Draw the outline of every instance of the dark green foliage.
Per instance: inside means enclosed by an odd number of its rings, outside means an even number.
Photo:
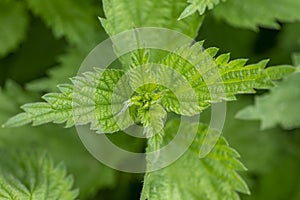
[[[0,130],[0,199],[48,199],[79,199],[96,200],[100,199],[185,200],[195,199],[212,200],[226,199],[265,200],[299,200],[300,176],[297,171],[300,167],[300,110],[299,99],[300,29],[299,0],[138,0],[83,0],[1,0],[0,5],[0,112],[0,124],[6,124]],[[135,152],[150,152],[168,144],[175,136],[179,115],[188,116],[201,113],[201,125],[184,123],[185,136],[194,129],[198,130],[195,140],[182,157],[168,167],[144,175],[118,172],[98,162],[85,149],[74,128],[64,128],[61,123],[69,127],[80,124],[87,124],[98,132],[111,133],[108,138],[120,147]],[[97,70],[77,75],[77,70],[88,53],[100,42],[117,33],[139,27],[157,27],[175,30],[197,40],[195,44],[189,44],[175,51],[193,59],[193,65],[174,53],[162,53],[144,49],[121,57],[116,70]],[[160,85],[154,75],[142,77],[134,73],[119,85],[115,106],[123,112],[115,119],[111,107],[113,90],[120,77],[130,70],[135,69],[141,73],[151,69],[151,62],[167,65],[182,75],[196,92],[197,100],[186,98],[181,108],[173,93]],[[201,148],[210,129],[204,124],[210,121],[210,105],[224,100],[235,101],[228,103],[226,120],[222,136],[206,157],[200,158]],[[145,134],[160,133],[149,139],[135,139],[120,130],[134,123],[145,127]],[[185,83],[175,76],[169,77],[166,69],[156,71],[164,81],[171,80],[173,87],[179,88]],[[150,80],[154,83],[137,89],[130,97],[129,110],[124,109],[123,99],[137,84]],[[203,72],[215,67],[219,70],[222,80],[211,78],[209,83],[203,80]],[[49,122],[57,123],[33,127],[24,124],[40,125]],[[186,89],[178,95],[184,97],[190,90]],[[218,83],[224,86],[222,95]],[[45,103],[27,103],[41,101],[41,95]],[[202,62],[208,57],[211,62]],[[78,104],[73,104],[74,95]],[[26,126],[15,128],[8,128],[22,125]],[[135,120],[127,119],[129,115]],[[211,90],[215,96],[210,96]]]

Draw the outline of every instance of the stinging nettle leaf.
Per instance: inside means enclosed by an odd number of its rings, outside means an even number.
[[[227,1],[215,7],[213,11],[214,17],[224,20],[230,24],[237,27],[245,28],[249,29],[256,30],[260,27],[278,29],[280,26],[278,22],[294,22],[300,20],[299,12],[300,6],[300,1],[296,0],[272,0],[274,1],[266,0],[227,0]]]
[[[69,84],[60,85],[58,86],[61,93],[50,93],[43,96],[43,99],[47,102],[34,103],[26,104],[21,107],[25,112],[15,116],[8,120],[3,126],[6,127],[13,127],[27,124],[32,122],[33,125],[39,125],[51,122],[56,123],[66,123],[66,127],[70,127],[74,125],[81,125],[90,123],[92,129],[96,129],[100,132],[114,132],[119,130],[119,126],[124,126],[121,124],[117,124],[117,119],[114,118],[116,113],[113,113],[112,107],[117,107],[116,109],[122,109],[124,101],[121,98],[121,102],[117,99],[112,100],[112,93],[117,94],[120,98],[126,91],[126,87],[118,88],[118,91],[114,92],[115,86],[121,76],[122,76],[123,72],[118,70],[107,70],[105,71],[98,69],[93,72],[87,72],[82,75],[84,76],[78,76],[72,79],[73,85]],[[121,115],[125,127],[131,124],[131,119],[126,119]],[[123,85],[121,81],[121,86],[126,86],[127,83]],[[126,97],[129,95],[123,95]]]
[[[52,93],[44,95],[43,99],[47,102],[25,104],[22,108],[25,112],[18,115],[8,120],[4,126],[18,126],[27,124],[31,122],[35,125],[39,125],[50,122],[57,123],[62,123],[66,122],[66,127],[77,125],[91,124],[91,129],[95,129],[100,133],[111,133],[119,130],[123,130],[133,124],[135,119],[128,108],[134,105],[137,106],[137,113],[141,113],[150,108],[151,105],[158,104],[162,105],[166,111],[171,111],[181,115],[190,116],[198,114],[213,103],[220,102],[224,100],[229,101],[235,100],[235,94],[254,93],[256,89],[267,89],[273,87],[272,79],[278,79],[292,72],[292,68],[288,66],[283,66],[264,69],[268,61],[262,61],[256,64],[246,65],[247,60],[241,59],[229,61],[230,57],[229,54],[224,54],[214,58],[213,57],[218,51],[214,48],[203,50],[202,43],[197,43],[192,46],[183,47],[168,55],[162,60],[160,65],[150,63],[140,66],[134,66],[142,62],[136,61],[137,57],[133,58],[132,69],[126,73],[121,70],[117,70],[109,69],[104,71],[97,68],[94,72],[85,72],[82,76],[78,76],[72,79],[73,85],[69,84],[58,85],[61,93]],[[147,53],[140,52],[140,58],[144,59],[143,64],[149,61]],[[137,115],[140,121],[144,115]]]
[[[57,165],[45,154],[40,154],[33,152],[13,152],[13,153],[2,150],[0,152],[1,156],[0,167],[0,198],[9,200],[18,199],[30,199],[34,200],[47,199],[51,199],[74,200],[78,195],[78,190],[73,190],[73,178],[67,174],[65,166],[61,163]]]
[[[229,147],[225,139],[221,137],[213,150],[205,158],[201,159],[199,157],[199,149],[207,132],[208,127],[203,125],[193,124],[189,124],[184,125],[187,136],[193,126],[198,127],[198,133],[193,143],[183,156],[166,168],[151,172],[146,173],[141,199],[161,200],[180,199],[184,200],[213,199],[225,199],[238,200],[240,199],[236,191],[248,194],[250,193],[246,184],[237,173],[236,170],[246,170],[244,166],[237,159],[239,156],[236,151]],[[176,130],[174,127],[179,123],[175,120],[167,125],[166,132],[164,139],[163,144],[167,144],[172,141],[172,137],[176,134]],[[147,151],[151,150],[150,146]]]
[[[266,129],[276,127],[274,126],[279,125],[286,129],[291,129],[300,127],[300,118],[298,113],[300,112],[299,102],[300,98],[300,90],[299,86],[300,78],[300,73],[296,73],[285,78],[282,82],[277,83],[277,87],[272,88],[269,93],[255,98],[255,104],[250,106],[246,107],[237,113],[237,118],[247,120],[261,120],[261,129]]]
[[[82,48],[93,48],[97,43],[101,37],[101,29],[97,30],[97,10],[93,5],[92,1],[88,0],[85,1],[67,0],[62,1],[58,0],[46,0],[42,1],[38,0],[26,0],[28,6],[33,12],[33,13],[42,18],[45,22],[53,31],[56,37],[60,37],[65,36],[68,41],[72,44],[78,45]]]
[[[296,71],[295,67],[287,65],[282,65],[280,66],[276,66],[270,67],[266,69],[268,76],[273,80],[278,80],[290,75]]]
[[[227,0],[188,0],[188,3],[191,4],[187,6],[181,14],[178,20],[181,20],[187,17],[188,17],[198,11],[200,15],[203,15],[207,9],[211,10],[212,9],[218,4],[223,1],[224,2]]]
[[[55,161],[59,161],[63,160],[68,169],[68,171],[74,175],[75,183],[75,187],[80,189],[80,196],[78,197],[84,199],[94,195],[99,188],[112,188],[116,182],[115,176],[116,172],[109,168],[102,165],[97,161],[91,157],[82,144],[76,133],[76,130],[72,128],[66,130],[62,127],[55,125],[50,125],[46,126],[42,126],[34,128],[30,127],[12,128],[0,129],[0,145],[2,149],[6,149],[23,148],[28,148],[32,149],[34,143],[34,149],[40,150],[41,149],[45,150]],[[18,107],[25,103],[39,99],[39,95],[31,92],[26,91],[14,82],[10,81],[5,83],[5,88],[0,88],[0,123],[5,121],[11,116],[19,111]],[[84,171],[89,171],[89,173],[81,173]],[[74,155],[76,155],[76,159],[74,159]]]
[[[129,126],[134,123],[129,116],[129,112],[128,108],[127,103],[132,93],[132,91],[128,84],[129,80],[125,75],[123,78],[124,72],[120,70],[106,70],[101,77],[97,86],[95,97],[95,104],[96,120],[97,124],[92,124],[92,128],[97,128],[99,133],[110,133],[115,132],[119,130],[123,130]]]
[[[165,57],[161,63],[173,69],[185,78],[193,89],[197,96],[200,109],[201,112],[213,103],[221,102],[223,100],[229,101],[236,100],[235,94],[242,94],[255,93],[255,89],[267,89],[274,86],[273,81],[291,73],[295,70],[289,66],[272,67],[264,69],[268,61],[262,61],[256,64],[246,65],[247,59],[239,59],[230,61],[230,54],[224,54],[214,58],[213,58],[217,52],[217,48],[210,48],[203,51],[202,43],[197,43],[190,47],[183,47]],[[168,111],[172,111],[176,113],[186,115],[185,110],[179,110],[179,101],[173,93],[167,93],[162,100],[163,105]]]
[[[164,132],[165,121],[167,114],[167,113],[162,106],[158,105],[154,105],[150,107],[149,111],[145,112],[146,111],[139,113],[139,114],[142,120],[142,122],[145,127],[145,133],[147,137],[148,139],[149,137],[149,142],[152,146],[154,150],[159,150],[159,148],[163,140]]]
[[[152,0],[146,0],[142,2],[139,0],[104,0],[103,2],[106,19],[101,19],[102,24],[108,34],[111,36],[124,31],[129,30],[133,28],[148,27],[161,27],[178,31],[193,38],[197,35],[197,32],[202,20],[198,15],[194,15],[187,19],[178,22],[177,19],[182,11],[186,5],[186,0],[166,0],[157,2]]]
[[[187,4],[185,0],[168,0],[160,1],[146,0],[142,1],[138,0],[104,0],[103,5],[105,17],[100,19],[103,27],[110,37],[119,33],[137,28],[153,27],[153,29],[158,28],[162,28],[178,32],[193,39],[197,36],[199,28],[204,18],[196,14],[179,21],[177,20],[180,14]],[[123,68],[127,69],[130,62],[130,58],[127,54],[119,57],[123,65]],[[152,53],[157,55],[151,58],[157,61],[165,54],[161,52],[155,52],[155,50],[151,50]],[[120,47],[116,43],[114,44],[115,52],[118,54]],[[153,34],[156,39],[161,39],[161,35],[154,33]],[[132,39],[127,42],[133,42]]]

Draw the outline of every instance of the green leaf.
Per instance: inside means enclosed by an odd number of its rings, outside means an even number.
[[[99,69],[94,72],[87,72],[80,76],[76,77],[72,79],[73,85],[67,84],[59,86],[61,93],[50,93],[43,96],[43,99],[47,102],[25,104],[22,108],[25,112],[18,115],[8,120],[4,126],[14,127],[15,126],[21,126],[32,122],[34,126],[51,122],[56,123],[62,123],[66,122],[66,127],[70,127],[75,124],[80,125],[91,123],[91,128],[101,133],[111,133],[119,130],[123,130],[135,122],[131,118],[133,116],[128,108],[134,105],[137,106],[137,112],[143,112],[149,109],[151,105],[160,104],[168,111],[172,111],[181,115],[191,116],[199,113],[214,103],[220,102],[224,100],[229,101],[236,100],[235,94],[255,93],[255,89],[267,89],[273,87],[272,79],[280,78],[294,71],[288,66],[276,67],[276,70],[271,68],[265,69],[267,61],[263,61],[255,64],[245,66],[246,60],[240,59],[229,61],[229,54],[224,54],[214,58],[217,52],[217,48],[210,48],[203,51],[202,43],[197,43],[192,46],[183,47],[168,55],[161,62],[163,66],[157,67],[157,65],[151,63],[137,67],[135,65],[140,63],[133,58],[132,69],[125,75],[123,71],[110,69],[104,71]],[[142,53],[140,58],[144,59],[143,64],[149,61],[148,54]],[[144,114],[137,116],[140,121]]]
[[[133,69],[134,69],[141,66],[145,65],[149,63],[150,55],[148,54],[150,54],[149,50],[143,49],[138,49],[138,50],[132,53],[131,58],[131,63],[130,68]]]
[[[112,188],[116,183],[116,172],[113,170],[101,164],[90,155],[86,150],[78,136],[76,131],[74,128],[66,129],[57,125],[48,125],[46,126],[41,126],[33,128],[28,126],[26,126],[19,128],[6,128],[4,129],[0,128],[0,148],[12,149],[21,147],[33,149],[32,148],[39,150],[43,149],[57,161],[64,161],[65,164],[70,172],[74,175],[76,188],[80,188],[80,198],[84,199],[92,196],[101,188]],[[5,89],[0,90],[0,124],[4,123],[9,117],[19,112],[18,107],[24,103],[36,101],[39,96],[31,92],[24,91],[24,90],[14,82],[8,81]],[[76,159],[74,159],[74,155],[76,155]],[[82,173],[87,171],[90,173]]]
[[[208,9],[210,10],[214,8],[214,6],[220,3],[220,1],[227,1],[225,0],[187,0],[189,1],[187,2],[191,4],[187,7],[185,9],[181,14],[179,18],[179,20],[183,19],[193,14],[197,11],[198,11],[200,15],[203,15],[205,13],[206,9]]]
[[[164,125],[167,114],[167,113],[162,106],[158,105],[152,105],[148,111],[143,110],[139,110],[138,114],[141,119],[143,124],[145,127],[145,133],[149,139],[149,143],[151,143],[154,149],[158,150],[162,142],[164,134]]]
[[[92,129],[98,129],[98,132],[102,133],[115,132],[119,130],[123,130],[134,123],[129,116],[129,111],[127,103],[132,93],[131,89],[128,85],[128,77],[123,78],[124,72],[120,70],[105,70],[102,75],[97,86],[95,97],[95,108],[97,124],[92,124]]]
[[[148,27],[159,28],[163,28],[179,32],[193,39],[197,36],[199,27],[202,23],[203,19],[204,18],[197,15],[194,15],[186,19],[179,21],[177,20],[180,15],[181,11],[187,6],[186,0],[166,0],[162,1],[156,0],[147,0],[143,1],[137,0],[104,0],[103,3],[106,19],[101,19],[102,25],[110,37],[124,31],[130,30],[134,28],[141,28]],[[127,54],[119,57],[125,69],[128,68],[130,61],[130,56]],[[156,56],[151,55],[156,61],[160,60],[165,54],[162,52],[157,52],[157,50],[151,50],[151,54],[155,54]],[[115,44],[114,48],[116,53],[118,54],[119,44]],[[143,46],[143,43],[139,44]]]
[[[32,122],[35,126],[50,122],[61,123],[67,122],[67,127],[74,125],[74,120],[72,116],[72,97],[73,89],[71,85],[64,85],[59,87],[63,93],[50,93],[44,96],[44,99],[49,102],[32,103],[26,104],[21,107],[25,112],[21,113],[10,119],[7,122],[3,127],[15,127],[25,125]]]
[[[146,0],[141,2],[140,0],[104,0],[103,3],[106,19],[101,19],[102,24],[108,34],[111,36],[124,31],[129,30],[133,28],[148,27],[161,27],[178,31],[193,38],[197,35],[197,32],[202,20],[198,15],[194,15],[187,19],[178,22],[177,19],[182,11],[186,6],[186,0],[167,0],[163,1],[153,0]]]
[[[96,2],[89,0],[83,2],[71,0],[63,1],[65,2],[57,1],[42,1],[28,0],[29,4],[32,5],[34,10],[37,10],[37,14],[43,18],[52,28],[56,34],[57,37],[65,36],[71,44],[67,49],[66,53],[57,57],[57,61],[59,64],[50,69],[47,73],[48,76],[30,82],[26,88],[33,91],[45,92],[58,91],[56,86],[69,78],[75,76],[81,64],[88,54],[99,42],[104,40],[107,36],[98,21],[97,16],[101,10],[100,7]],[[55,18],[47,16],[49,14],[57,14]],[[47,6],[50,6],[52,9],[51,12]],[[100,9],[95,9],[98,5]],[[42,12],[44,8],[47,11]],[[60,4],[64,4],[61,7]],[[67,19],[65,15],[69,17]],[[64,11],[68,11],[68,13]]]
[[[272,28],[276,28],[276,29],[280,27],[278,21],[283,22],[294,22],[300,19],[299,13],[300,5],[300,1],[296,0],[272,0],[274,1],[266,0],[228,0],[224,3],[220,4],[216,6],[213,12],[215,17],[224,20],[233,26],[255,30],[259,27]]]
[[[143,112],[142,109],[138,114],[142,120],[142,122],[148,130],[146,133],[151,134],[153,134],[158,133],[162,131],[164,127],[164,118],[165,118],[167,114],[163,107],[159,105],[154,105],[150,107],[149,110]]]
[[[242,199],[249,200],[253,199],[257,200],[274,199],[278,200],[287,198],[290,199],[296,199],[299,195],[298,184],[299,177],[298,173],[295,173],[299,167],[299,144],[300,138],[299,129],[292,131],[284,131],[280,128],[274,128],[262,131],[259,130],[259,122],[255,121],[247,121],[235,119],[234,116],[239,110],[253,102],[253,99],[250,94],[249,96],[240,96],[236,102],[229,102],[227,105],[226,122],[223,130],[223,134],[233,148],[238,149],[242,162],[247,166],[248,170],[244,175],[251,190],[251,196],[243,196]],[[201,115],[202,120],[205,115]]]
[[[227,118],[223,130],[223,134],[233,148],[238,149],[241,156],[241,160],[249,170],[244,174],[251,191],[251,196],[243,196],[242,199],[249,200],[255,199],[256,200],[274,199],[278,200],[287,198],[290,199],[298,199],[295,197],[299,194],[298,187],[294,185],[297,184],[300,176],[296,172],[299,165],[299,144],[300,138],[299,129],[292,131],[284,131],[280,128],[274,128],[262,131],[259,130],[259,122],[255,121],[246,121],[233,118],[239,110],[253,102],[252,94],[248,96],[239,96],[238,101],[228,103],[226,107],[227,112],[226,113]],[[201,114],[201,118],[202,120],[205,114]],[[207,120],[210,120],[209,115]],[[284,177],[281,175],[285,173]]]
[[[76,124],[76,125],[91,124],[91,129],[95,129],[99,132],[115,132],[121,129],[119,127],[126,128],[133,122],[129,117],[128,110],[123,111],[124,103],[130,96],[131,92],[130,87],[126,87],[127,81],[126,79],[118,80],[122,77],[123,72],[119,70],[106,70],[104,71],[99,69],[94,72],[87,72],[82,75],[84,76],[78,76],[72,79],[73,85],[69,84],[64,84],[58,86],[61,93],[49,93],[43,96],[43,99],[47,102],[32,103],[26,104],[21,107],[25,112],[21,113],[10,119],[2,126],[7,127],[13,127],[25,125],[32,122],[32,125],[35,126],[51,122],[60,124],[66,122],[66,127],[70,127]],[[115,86],[119,82],[118,87]],[[119,113],[114,113],[118,111]]]
[[[285,153],[283,153],[287,148],[287,140],[289,136],[288,134],[284,134],[280,128],[275,129],[271,129],[263,131],[259,130],[259,123],[254,121],[248,121],[240,120],[235,118],[236,113],[244,107],[252,103],[252,95],[247,96],[239,96],[237,101],[232,102],[228,102],[226,106],[226,121],[224,125],[223,131],[223,135],[228,141],[233,148],[238,149],[239,153],[240,153],[242,162],[246,165],[249,171],[245,174],[248,180],[247,182],[251,184],[255,177],[250,176],[253,174],[265,174],[271,169],[281,164],[281,156],[285,157]],[[205,112],[200,116],[203,121],[205,117]],[[208,115],[206,121],[210,121],[210,115]]]
[[[146,93],[153,93],[153,103],[161,103],[165,107],[167,111],[173,111],[184,115],[191,116],[199,113],[199,107],[197,102],[197,98],[193,89],[180,73],[177,73],[168,66],[164,65],[162,66],[154,64],[147,64],[149,65],[144,65],[134,69],[134,70],[129,72],[130,76],[130,83],[131,87],[141,93],[145,92],[144,98],[150,95]],[[198,71],[193,71],[196,76]]]
[[[240,199],[236,191],[249,194],[248,187],[235,170],[245,170],[245,168],[237,159],[239,156],[237,152],[228,146],[228,145],[224,138],[220,138],[215,147],[208,156],[202,159],[199,158],[199,150],[204,138],[207,133],[207,126],[194,124],[185,124],[186,138],[190,130],[197,127],[198,133],[193,143],[183,156],[167,167],[153,172],[146,173],[141,199],[144,200],[148,199],[155,200],[167,200],[174,199],[189,200],[204,199],[208,200],[213,199],[229,199],[233,200]],[[167,124],[166,132],[163,144],[168,144],[176,134],[176,128],[178,123],[176,120]],[[153,147],[148,146],[148,153]],[[183,145],[180,143],[175,146]],[[183,140],[179,142],[184,142]]]
[[[282,76],[291,73],[292,69],[288,66],[276,67],[276,69],[270,68],[264,69],[268,61],[262,61],[256,64],[246,65],[247,59],[239,59],[231,61],[229,54],[224,54],[217,57],[213,58],[217,52],[217,48],[211,48],[204,50],[201,43],[197,43],[190,47],[184,47],[168,55],[162,62],[162,64],[173,69],[183,76],[194,90],[198,98],[198,103],[201,112],[213,103],[221,102],[223,100],[229,101],[236,100],[235,94],[244,94],[255,93],[255,89],[267,89],[274,86],[272,79],[282,78]],[[171,93],[167,93],[162,101],[167,110],[180,114],[184,114],[184,110],[179,110],[179,100]]]
[[[52,159],[50,159],[48,155],[43,154],[20,152],[9,153],[2,150],[0,153],[2,158],[0,162],[0,195],[1,199],[30,199],[34,200],[47,199],[57,199],[68,200],[77,199],[78,191],[72,189],[73,185],[73,178],[67,174],[65,167],[62,163],[55,165]]]
[[[266,69],[268,76],[273,80],[278,80],[284,78],[289,75],[290,75],[295,72],[295,67],[287,65],[282,65],[280,66],[276,66],[270,67]]]
[[[5,56],[12,51],[15,50],[24,39],[26,35],[26,33],[28,26],[28,16],[25,9],[23,2],[11,0],[2,0],[0,3],[0,22],[1,26],[0,33],[1,42],[0,49],[0,57],[4,57]]]
[[[68,41],[72,44],[78,45],[82,48],[87,48],[94,47],[95,43],[99,42],[99,38],[101,38],[101,32],[97,25],[97,17],[98,11],[90,0],[83,1],[69,0],[59,1],[61,0],[46,0],[42,1],[38,0],[26,0],[29,7],[33,12],[33,13],[42,18],[45,22],[54,32],[55,36],[59,38],[65,36]]]
[[[300,80],[300,73],[296,73],[286,78],[281,82],[267,94],[255,98],[255,105],[248,106],[240,111],[237,115],[238,119],[251,120],[262,120],[261,128],[264,129],[275,127],[277,125],[279,125],[286,129],[291,129],[295,128],[300,127],[300,118],[299,114],[300,110],[299,106],[300,92],[299,84]]]

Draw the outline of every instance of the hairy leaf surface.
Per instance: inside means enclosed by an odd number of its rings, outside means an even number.
[[[181,21],[177,21],[177,19],[180,15],[180,14],[187,4],[185,0],[163,0],[165,1],[147,0],[143,1],[137,0],[104,0],[103,2],[106,19],[101,20],[104,27],[107,33],[111,36],[124,31],[129,30],[133,28],[148,27],[160,27],[175,30],[194,38],[202,21],[200,17],[196,15],[191,16],[191,17]]]
[[[115,183],[115,178],[116,174],[115,171],[101,164],[88,153],[82,144],[77,134],[75,129],[64,129],[63,127],[56,125],[50,125],[46,126],[42,126],[33,128],[32,127],[10,128],[0,129],[0,147],[10,149],[23,147],[26,148],[33,148],[38,150],[43,149],[53,157],[55,161],[64,161],[64,162],[68,169],[74,176],[76,188],[80,188],[80,198],[86,198],[92,196],[101,188],[112,188]],[[6,83],[6,88],[0,90],[0,124],[6,121],[8,117],[19,112],[18,107],[24,103],[37,100],[39,95],[34,94],[31,92],[24,91],[20,86],[13,82],[10,81]],[[82,173],[87,171],[90,173]],[[73,158],[75,154],[76,159]]]
[[[5,151],[1,151],[0,172],[0,198],[12,200],[17,199],[30,199],[34,200],[47,199],[53,199],[72,200],[77,198],[78,191],[72,189],[73,185],[73,178],[67,174],[65,167],[62,163],[55,165],[53,161],[47,155],[43,154],[19,152],[9,153]]]
[[[128,72],[129,76],[124,74],[124,71],[111,69],[85,73],[72,79],[73,85],[69,84],[59,85],[60,93],[50,93],[43,96],[43,99],[47,102],[25,104],[22,108],[25,112],[21,113],[7,121],[6,126],[21,126],[32,122],[34,126],[50,122],[57,123],[66,123],[67,128],[73,126],[74,124],[81,125],[90,123],[92,128],[102,133],[122,130],[134,123],[130,116],[130,112],[128,108],[133,105],[140,107],[138,110],[149,109],[152,104],[160,104],[168,111],[172,111],[179,114],[191,116],[199,113],[214,103],[224,100],[228,101],[235,100],[235,94],[255,93],[255,89],[267,89],[273,87],[272,79],[282,78],[283,76],[293,72],[289,66],[282,66],[272,70],[272,68],[264,69],[266,65],[267,61],[263,61],[255,64],[245,66],[246,60],[244,59],[229,61],[229,54],[224,54],[213,58],[217,52],[217,48],[210,48],[204,51],[201,43],[197,43],[190,47],[184,47],[180,49],[175,53],[171,53],[161,62],[163,66],[158,66],[150,64],[142,67],[133,68],[133,71]],[[142,86],[146,83],[146,87]]]
[[[203,125],[198,126],[197,124],[185,124],[186,137],[188,137],[189,131],[194,128],[198,129],[198,133],[193,143],[185,153],[183,156],[166,168],[153,172],[146,173],[144,185],[141,199],[161,200],[180,199],[184,200],[213,199],[230,199],[235,200],[240,198],[236,192],[250,193],[247,187],[235,170],[245,170],[245,168],[237,159],[239,156],[237,152],[228,146],[228,145],[224,138],[220,138],[214,149],[212,151],[208,156],[202,159],[199,158],[199,150],[204,138],[207,133],[207,127]],[[168,144],[176,134],[177,121],[172,121],[167,127],[163,144]],[[175,146],[181,146],[185,141],[183,140]],[[148,147],[148,151],[152,151],[152,147]]]
[[[295,71],[289,66],[273,67],[266,69],[264,69],[268,61],[262,61],[256,64],[246,65],[247,59],[239,59],[231,61],[229,54],[224,54],[214,58],[218,50],[215,48],[210,48],[204,51],[201,43],[198,43],[191,47],[184,47],[168,55],[162,62],[162,64],[173,69],[183,76],[194,90],[197,95],[198,103],[201,111],[208,107],[211,103],[215,103],[224,100],[229,101],[236,100],[235,94],[242,94],[255,93],[255,89],[267,89],[274,86],[272,80],[276,80]],[[167,93],[162,100],[163,104],[167,109],[180,114],[184,114],[184,110],[180,110],[180,104],[174,93]]]
[[[92,129],[95,129],[100,132],[115,132],[121,129],[119,127],[128,127],[132,122],[131,118],[127,118],[128,110],[123,115],[122,111],[119,116],[115,111],[121,111],[124,106],[125,98],[131,97],[126,93],[130,93],[130,87],[126,87],[127,81],[121,79],[120,86],[117,91],[114,91],[117,83],[124,72],[118,70],[97,70],[93,72],[87,72],[82,76],[73,77],[72,81],[73,85],[67,84],[59,85],[58,87],[61,93],[49,93],[43,96],[43,99],[47,102],[32,103],[26,104],[21,107],[25,112],[19,114],[7,121],[7,122],[4,126],[14,127],[24,125],[30,123],[35,126],[51,122],[60,124],[62,123],[66,123],[66,127],[70,127],[75,124],[82,125],[90,123]],[[118,98],[113,99],[113,93]]]
[[[206,9],[208,9],[210,10],[214,8],[214,6],[218,4],[222,1],[227,1],[225,0],[188,0],[188,4],[189,3],[191,4],[187,7],[185,9],[181,14],[179,18],[180,20],[189,16],[193,14],[198,11],[200,15],[203,15],[205,13]]]
[[[300,117],[298,113],[300,112],[299,102],[300,98],[300,90],[299,86],[300,80],[300,73],[296,73],[281,81],[283,82],[278,83],[277,87],[271,89],[269,93],[255,98],[255,105],[251,105],[247,107],[240,111],[237,115],[238,118],[248,120],[261,120],[261,128],[264,129],[275,127],[277,125],[279,125],[286,129],[291,129],[295,128],[300,127]]]
[[[137,0],[104,0],[103,2],[104,10],[106,18],[101,20],[103,26],[109,36],[113,36],[124,31],[131,30],[135,28],[140,28],[151,27],[151,31],[147,34],[152,36],[154,41],[159,40],[164,42],[169,39],[168,35],[175,31],[191,38],[191,40],[197,36],[198,30],[202,22],[203,18],[198,15],[193,15],[189,18],[178,21],[177,19],[182,11],[187,5],[186,0],[169,0],[159,1],[147,0],[143,1]],[[122,63],[125,69],[129,67],[130,59],[129,53],[125,55],[119,56]],[[162,51],[151,50],[152,58],[157,61],[161,59],[165,55]],[[165,39],[162,39],[162,35],[158,34],[153,30],[156,28],[164,28],[165,31],[170,30],[169,33],[162,34]],[[139,40],[137,38],[131,38],[127,40],[128,45],[134,43]],[[114,47],[117,54],[123,46],[121,46],[115,42]],[[164,46],[172,44],[173,40],[169,40]],[[140,43],[141,47],[148,44]]]

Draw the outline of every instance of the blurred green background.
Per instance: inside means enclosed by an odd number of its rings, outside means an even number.
[[[62,1],[56,0],[58,6],[43,8],[47,4],[37,3],[40,1],[23,1],[1,0],[0,5],[0,110],[0,124],[20,111],[19,106],[28,102],[40,100],[41,95],[50,91],[57,91],[56,84],[67,82],[69,77],[74,76],[81,63],[89,51],[107,37],[97,17],[103,15],[100,1],[95,0],[79,1]],[[244,195],[241,199],[264,200],[300,200],[300,128],[297,124],[288,128],[284,128],[278,124],[266,130],[260,130],[261,121],[244,121],[235,118],[237,112],[245,107],[254,103],[255,97],[265,95],[269,91],[260,91],[255,95],[249,95],[239,96],[238,101],[229,103],[224,133],[229,142],[241,155],[241,160],[250,171],[243,174],[252,192],[251,196]],[[75,186],[81,189],[81,199],[139,199],[142,183],[142,174],[131,174],[118,172],[100,164],[85,149],[81,143],[74,129],[64,129],[62,125],[44,125],[39,127],[26,127],[10,129],[0,129],[0,147],[9,149],[16,148],[41,148],[46,149],[56,162],[63,161],[75,179]],[[249,58],[249,64],[264,59],[270,59],[270,65],[286,64],[297,65],[297,52],[300,52],[300,23],[281,24],[281,29],[276,30],[272,29],[260,28],[256,31],[236,28],[217,18],[209,11],[199,33],[197,40],[205,40],[205,46],[212,46],[220,48],[220,53],[230,52],[232,58]],[[286,87],[287,91],[280,101],[285,102],[296,112],[300,108],[298,96],[294,98],[292,104],[287,96],[294,94],[300,90],[293,91]],[[282,111],[282,119],[296,116],[300,113],[289,113]],[[298,75],[293,81],[294,86],[299,88],[300,79]]]

